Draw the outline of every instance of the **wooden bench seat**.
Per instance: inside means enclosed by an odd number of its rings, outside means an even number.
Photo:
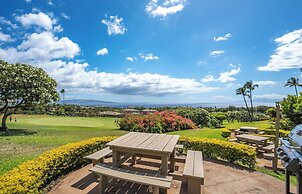
[[[193,194],[201,194],[201,185],[205,184],[204,183],[204,174],[203,161],[202,152],[200,151],[196,151],[188,150],[185,164],[183,176],[187,178],[188,186],[188,193]]]
[[[112,151],[112,150],[109,149],[109,147],[107,147],[101,150],[91,154],[84,157],[85,159],[89,159],[92,160],[93,166],[94,166],[98,163],[103,162],[104,157],[105,157],[113,152]]]
[[[275,147],[275,146],[276,145],[272,144],[264,147],[259,148],[259,150],[267,153],[272,153]]]
[[[171,185],[172,180],[172,176],[164,176],[156,174],[150,174],[139,172],[118,168],[108,164],[97,164],[97,165],[90,169],[90,171],[96,174],[100,177],[99,184],[99,193],[102,194],[104,193],[107,187],[108,181],[108,177],[111,178],[119,179],[145,185],[151,186],[153,191],[153,194],[159,194],[159,189],[169,189]]]

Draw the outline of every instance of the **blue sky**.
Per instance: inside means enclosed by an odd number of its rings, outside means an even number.
[[[240,101],[241,97],[235,95],[235,90],[249,80],[256,82],[261,86],[254,91],[256,101],[275,101],[288,94],[293,94],[293,88],[283,88],[284,82],[291,76],[302,77],[299,68],[302,67],[302,1],[260,0],[249,1],[245,0],[224,1],[206,0],[144,0],[140,1],[126,0],[92,0],[88,1],[70,0],[0,0],[0,58],[13,63],[18,62],[31,64],[43,68],[59,82],[59,88],[65,88],[67,99],[95,99],[118,102],[184,103],[197,102],[218,103]]]

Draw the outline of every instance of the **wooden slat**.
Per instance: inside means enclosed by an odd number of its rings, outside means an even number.
[[[152,134],[152,136],[147,140],[135,148],[141,149],[144,149],[155,140],[161,135],[159,134]]]
[[[109,149],[109,147],[107,147],[101,150],[86,156],[83,158],[88,159],[95,160],[99,160],[104,157],[110,154],[111,152],[112,154],[112,150]]]
[[[194,174],[194,164],[195,152],[191,150],[188,150],[187,154],[186,161],[184,169],[184,173],[182,173],[186,176],[193,176]]]
[[[120,147],[131,147],[131,145],[137,141],[139,141],[142,137],[143,135],[140,133],[134,133],[136,134],[128,138],[123,141],[118,142],[116,145]]]
[[[160,134],[158,138],[157,138],[150,144],[146,147],[145,148],[145,149],[150,150],[154,150],[156,146],[158,146],[160,144],[165,143],[163,142],[166,137],[166,134]]]
[[[134,172],[131,173],[127,172],[123,172],[119,170],[113,169],[112,169],[98,165],[97,165],[89,170],[95,173],[100,174],[114,178],[125,180],[141,184],[146,185],[155,186],[166,189],[170,188],[171,184],[171,181],[165,181],[156,179],[153,177],[154,178],[147,177],[149,176],[138,175]]]
[[[195,151],[194,166],[194,171],[193,175],[196,177],[204,178],[203,160],[202,154],[203,153],[199,151]]]
[[[125,135],[121,136],[114,140],[106,144],[106,145],[110,146],[108,145],[113,145],[117,142],[122,140],[133,134],[133,132],[130,132]]]
[[[131,136],[130,134],[128,137],[117,142],[113,145],[111,146],[120,146],[124,144],[125,143],[130,141],[138,135],[139,134],[135,132],[131,132]]]
[[[180,136],[178,135],[173,135],[173,136],[172,138],[163,150],[165,152],[172,152],[174,149],[178,141]]]
[[[147,140],[151,137],[152,137],[152,134],[148,133],[146,134],[142,135],[142,137],[138,139],[137,140],[137,141],[132,144],[130,144],[132,145],[128,147],[135,148]]]
[[[173,137],[172,135],[166,135],[165,138],[153,149],[156,150],[163,151],[163,150],[169,142]]]

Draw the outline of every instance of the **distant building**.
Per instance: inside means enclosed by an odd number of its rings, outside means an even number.
[[[100,112],[100,116],[117,117],[122,117],[123,113],[116,112],[112,111],[102,111],[104,112]]]
[[[129,114],[140,114],[140,111],[136,109],[124,109],[123,112],[124,115]]]
[[[149,109],[145,109],[140,112],[143,114],[153,114],[159,112],[156,110]]]

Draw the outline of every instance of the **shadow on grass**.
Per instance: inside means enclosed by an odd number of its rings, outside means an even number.
[[[25,129],[8,129],[7,131],[3,132],[4,131],[0,132],[0,137],[3,136],[21,136],[32,135],[37,133],[36,131]]]

